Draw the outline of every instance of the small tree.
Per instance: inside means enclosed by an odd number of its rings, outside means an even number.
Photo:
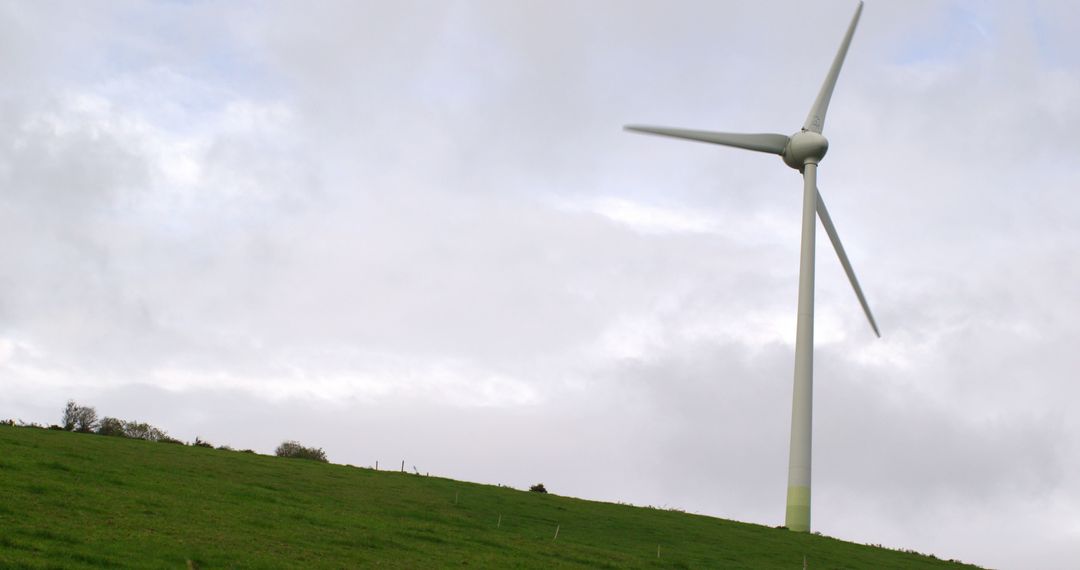
[[[63,414],[63,426],[65,430],[88,433],[94,431],[97,423],[97,416],[96,411],[93,407],[77,405],[73,400],[69,400],[66,405]]]
[[[320,448],[306,447],[295,441],[285,441],[276,448],[275,454],[280,457],[289,457],[307,459],[323,462],[328,462],[325,452]]]
[[[75,430],[75,424],[78,413],[79,406],[72,400],[69,400],[65,406],[62,417],[62,425],[65,430],[70,431]]]
[[[531,492],[544,493],[548,493],[543,483],[539,483],[534,485],[530,486],[529,491]]]

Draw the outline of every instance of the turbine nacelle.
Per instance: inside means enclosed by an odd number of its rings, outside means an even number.
[[[783,151],[782,158],[788,166],[801,171],[807,163],[818,164],[828,150],[828,141],[822,134],[810,131],[803,130],[792,135]]]

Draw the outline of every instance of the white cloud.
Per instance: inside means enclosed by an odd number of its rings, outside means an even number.
[[[587,206],[589,210],[616,222],[625,224],[638,231],[646,233],[711,233],[716,231],[717,222],[695,211],[646,205],[618,198],[597,199]]]

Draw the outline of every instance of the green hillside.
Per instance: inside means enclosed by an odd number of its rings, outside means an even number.
[[[548,568],[553,567],[802,568],[804,554],[810,568],[974,568],[918,555],[858,545],[827,538],[677,512],[595,502],[436,478],[237,452],[78,433],[0,426],[0,568],[270,568],[439,567]]]

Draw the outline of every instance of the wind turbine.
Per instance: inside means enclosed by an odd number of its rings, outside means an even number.
[[[817,169],[828,148],[828,141],[822,134],[827,110],[841,68],[860,17],[863,5],[860,1],[825,80],[801,130],[789,137],[781,134],[751,134],[714,132],[647,126],[625,126],[627,130],[693,140],[780,155],[788,166],[801,172],[804,180],[798,305],[786,518],[786,527],[794,531],[808,532],[810,528],[812,405],[813,361],[815,244],[815,215],[820,218],[874,333],[880,338],[878,328],[815,182]]]

